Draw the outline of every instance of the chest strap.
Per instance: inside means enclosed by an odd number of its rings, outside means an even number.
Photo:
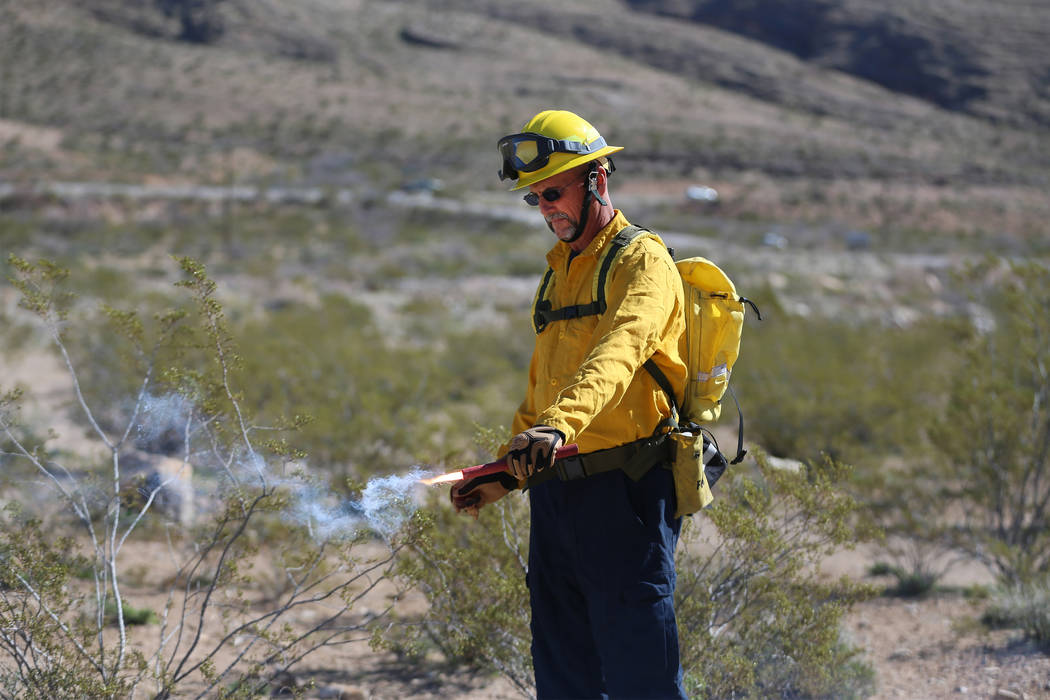
[[[603,314],[607,307],[605,293],[606,281],[610,270],[620,252],[646,230],[632,224],[618,232],[605,250],[593,285],[594,301],[586,304],[579,304],[553,309],[551,301],[546,297],[554,272],[552,268],[548,267],[536,296],[533,319],[534,330],[538,335],[553,321],[564,320]]]

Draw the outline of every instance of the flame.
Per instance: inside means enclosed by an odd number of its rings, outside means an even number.
[[[456,482],[463,479],[463,471],[455,471],[446,474],[419,480],[426,485],[432,485],[442,483]]]

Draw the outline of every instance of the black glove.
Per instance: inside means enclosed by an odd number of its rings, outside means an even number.
[[[519,479],[524,479],[535,473],[543,471],[552,467],[556,458],[555,452],[564,442],[565,436],[558,429],[543,425],[537,425],[514,436],[510,443],[506,458],[510,472]]]
[[[510,491],[518,488],[518,480],[508,472],[504,471],[481,476],[454,484],[450,490],[450,499],[457,512],[467,510],[476,520],[481,507],[497,501]]]

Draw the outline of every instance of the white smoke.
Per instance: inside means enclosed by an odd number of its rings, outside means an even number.
[[[379,535],[388,541],[402,529],[420,505],[422,488],[419,480],[433,474],[414,467],[408,474],[378,477],[368,481],[359,499],[336,500],[318,489],[300,484],[291,488],[292,501],[286,515],[297,524],[307,527],[316,540],[341,539],[351,537],[366,529]],[[286,480],[282,485],[287,488],[291,486]]]
[[[209,471],[223,475],[215,489],[218,495],[223,489],[222,482],[251,483],[279,488],[289,496],[289,504],[282,516],[292,524],[307,528],[318,541],[352,538],[364,530],[372,531],[388,541],[402,529],[421,504],[423,490],[419,480],[434,475],[415,466],[407,474],[379,477],[369,480],[358,499],[343,498],[304,476],[305,464],[291,476],[285,475],[286,464],[276,467],[268,463],[263,455],[253,450],[245,452],[224,466],[205,452],[191,454],[190,459],[200,476]],[[189,426],[191,435],[198,426],[193,404],[180,395],[170,394],[162,396],[145,395],[140,403],[136,431],[141,440],[153,441],[171,430],[183,435]],[[196,482],[197,488],[211,480],[201,479]],[[198,492],[198,497],[207,500],[208,494]]]
[[[170,394],[162,396],[154,396],[147,393],[142,399],[139,408],[138,421],[136,426],[139,437],[149,442],[157,440],[160,436],[169,431],[181,432],[192,415],[193,407],[191,403],[183,397],[177,394]]]
[[[421,489],[420,480],[433,475],[417,468],[402,476],[394,475],[370,480],[363,491],[360,501],[365,519],[371,529],[388,539],[400,530],[417,509]]]

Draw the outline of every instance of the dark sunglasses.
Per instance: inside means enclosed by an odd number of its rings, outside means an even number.
[[[531,133],[521,133],[507,136],[499,140],[498,148],[503,160],[503,165],[499,174],[501,179],[518,179],[521,172],[533,172],[545,166],[549,161],[551,155],[555,153],[567,153],[576,155],[593,153],[606,147],[606,142],[600,137],[588,145],[577,141],[558,140]]]
[[[546,189],[539,194],[531,192],[523,196],[523,200],[531,206],[538,206],[540,197],[549,202],[554,202],[561,198],[564,190],[575,184],[583,184],[578,181],[573,181],[559,188],[552,187]]]

